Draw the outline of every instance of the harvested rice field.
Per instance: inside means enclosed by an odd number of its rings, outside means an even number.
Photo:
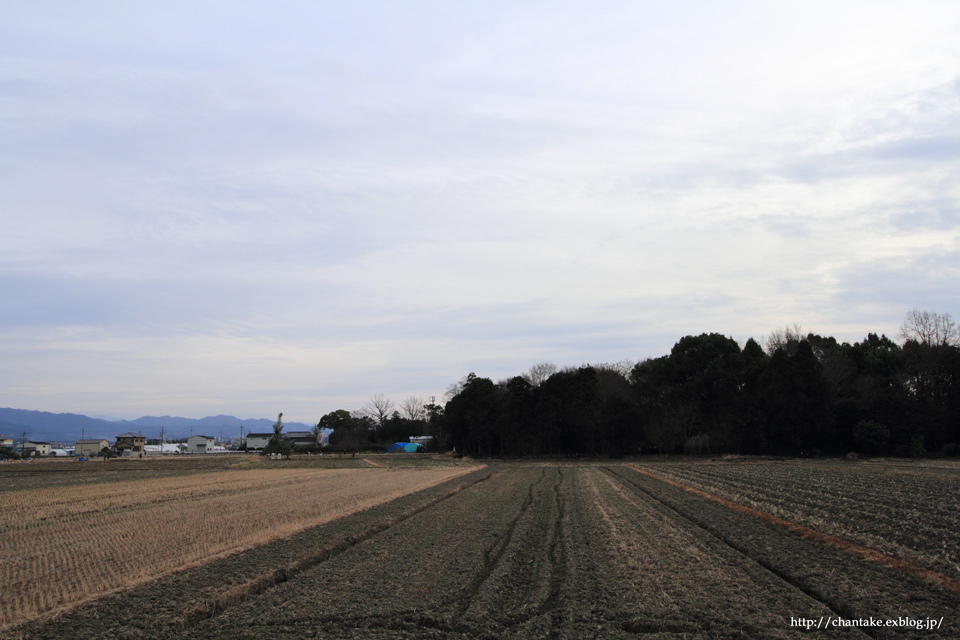
[[[5,552],[0,562],[0,628],[111,591],[121,589],[179,570],[278,539],[433,485],[466,472],[458,467],[317,469],[285,468],[278,464],[271,468],[226,469],[204,472],[115,479],[111,482],[4,491],[0,496],[0,541]],[[8,478],[27,486],[40,477],[27,475]],[[118,461],[99,470],[122,469]]]
[[[263,464],[144,478],[133,482],[104,479],[99,483],[23,486],[1,492],[2,516],[4,637],[17,638],[574,638],[788,638],[815,635],[840,638],[952,638],[960,636],[960,528],[957,524],[960,466],[916,465],[895,462],[801,462],[777,460],[472,463],[375,455],[349,470]],[[44,556],[71,558],[67,549],[122,550],[108,565],[138,553],[146,559],[131,581],[60,605],[38,605],[25,615],[30,572],[7,560],[22,550],[38,568]],[[98,489],[101,511],[83,512],[73,491]],[[194,549],[160,568],[159,547],[173,553],[175,545]],[[56,580],[76,579],[82,565],[61,561]],[[138,496],[136,505],[162,492],[168,498],[151,507],[125,506],[125,496]],[[91,528],[97,519],[116,523],[113,528]],[[137,520],[148,534],[119,535],[135,529]],[[300,516],[284,522],[280,512],[294,511]]]

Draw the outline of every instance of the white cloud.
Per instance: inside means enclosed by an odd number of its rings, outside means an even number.
[[[34,3],[14,4],[0,31],[0,186],[4,203],[0,248],[1,336],[0,403],[41,409],[163,412],[288,414],[309,422],[316,409],[354,408],[372,393],[434,395],[468,371],[500,378],[542,359],[572,364],[661,355],[683,334],[718,331],[743,339],[793,321],[852,340],[869,331],[893,333],[906,308],[929,304],[950,313],[960,207],[958,10],[950,3],[741,4],[660,4],[329,4],[233,5],[95,6],[84,11]],[[302,416],[272,405],[282,402],[304,408]]]

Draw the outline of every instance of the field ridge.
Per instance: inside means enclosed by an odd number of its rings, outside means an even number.
[[[818,601],[838,616],[849,618],[854,617],[854,613],[842,602],[837,601],[810,583],[797,579],[797,577],[762,555],[757,553],[748,546],[741,543],[736,539],[708,523],[701,518],[692,517],[690,513],[646,489],[641,485],[623,476],[617,476],[620,480],[628,483],[651,498],[715,537],[732,549],[753,561],[777,577]],[[679,484],[628,464],[626,467],[653,479],[684,490],[692,489]],[[691,490],[697,496],[713,499],[710,494],[696,490]],[[730,501],[715,501],[720,505],[728,507],[735,503],[726,504]],[[747,511],[740,511],[751,516]]]
[[[747,506],[639,468],[629,464],[628,467],[652,478],[700,496],[722,505],[797,534],[809,539],[829,545],[854,556],[881,564],[937,585],[956,593],[960,593],[960,581],[940,573],[925,568],[903,559],[864,546],[838,536],[823,532]]]

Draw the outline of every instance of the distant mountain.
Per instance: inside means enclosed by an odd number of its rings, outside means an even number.
[[[196,435],[218,436],[222,430],[224,437],[239,435],[241,424],[245,433],[270,431],[276,420],[264,419],[240,419],[233,416],[221,415],[195,419],[167,416],[156,417],[147,416],[132,420],[109,421],[76,414],[57,414],[46,412],[4,408],[0,408],[0,433],[6,437],[19,439],[25,431],[27,440],[70,443],[82,438],[105,438],[112,441],[119,434],[131,431],[141,433],[149,438],[158,438],[162,428],[165,439],[176,439]],[[314,425],[292,422],[284,424],[285,430],[310,430]]]
[[[27,440],[36,440],[52,442],[80,439],[82,433],[87,438],[115,436],[116,424],[82,415],[65,413],[57,414],[47,412],[0,408],[0,420],[2,432],[5,437],[19,439],[25,431]]]
[[[20,437],[22,432],[30,428],[19,424],[4,421],[0,421],[0,435],[8,438],[12,438],[16,439]]]
[[[116,422],[124,420],[118,417],[109,415],[101,414],[89,414],[89,418],[104,420],[110,422]]]
[[[233,416],[219,415],[197,419],[192,419],[179,417],[163,416],[159,417],[149,416],[142,417],[132,421],[119,421],[129,425],[145,427],[180,427],[184,428],[215,427],[219,428],[234,427],[238,429],[241,425],[245,427],[251,426],[259,428],[264,427],[271,428],[276,420],[264,419],[240,419]],[[284,425],[298,425],[312,427],[312,425],[302,425],[302,423],[284,423]]]

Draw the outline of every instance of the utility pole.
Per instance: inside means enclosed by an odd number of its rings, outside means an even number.
[[[439,420],[437,420],[437,441],[442,440],[442,427]],[[435,396],[430,396],[430,401],[431,405],[435,406]]]

